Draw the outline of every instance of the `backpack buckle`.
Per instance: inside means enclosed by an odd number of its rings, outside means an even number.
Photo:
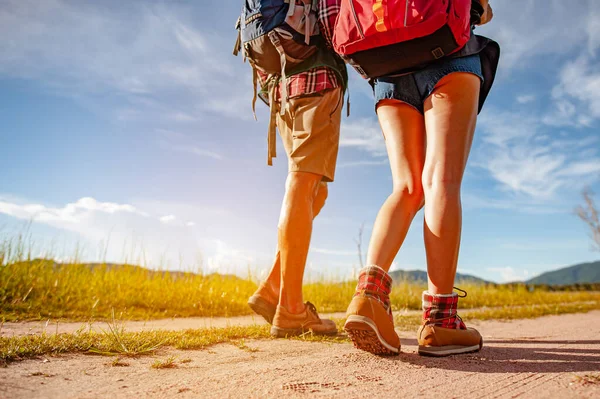
[[[437,47],[431,51],[431,53],[436,60],[441,58],[444,57],[445,54],[441,47]]]

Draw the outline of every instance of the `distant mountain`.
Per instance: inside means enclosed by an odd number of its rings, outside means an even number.
[[[391,276],[394,282],[405,281],[403,280],[419,283],[427,284],[427,272],[419,270],[403,271],[405,270],[397,270],[389,273]],[[456,278],[457,283],[486,284],[491,283],[475,276],[470,275],[457,273]]]
[[[527,281],[526,283],[536,285],[540,284],[553,285],[566,285],[586,283],[600,283],[600,261],[580,264],[544,273]]]

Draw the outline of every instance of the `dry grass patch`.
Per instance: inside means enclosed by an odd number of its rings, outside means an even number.
[[[575,376],[574,378],[574,382],[584,385],[599,385],[600,383],[600,374],[587,374],[585,375],[579,376]]]
[[[177,368],[178,366],[176,362],[176,358],[173,356],[171,356],[164,360],[156,360],[151,366],[151,368],[156,369],[168,369]]]

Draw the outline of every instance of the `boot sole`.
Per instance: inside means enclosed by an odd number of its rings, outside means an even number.
[[[400,347],[396,348],[385,341],[381,335],[374,321],[367,317],[356,315],[352,315],[347,318],[344,328],[356,348],[377,355],[393,356],[398,355],[400,351]]]
[[[281,338],[292,337],[302,335],[310,332],[315,335],[332,336],[336,336],[338,333],[337,329],[332,331],[317,332],[310,329],[288,329],[280,328],[272,325],[270,332],[271,336],[277,338]]]
[[[277,308],[265,300],[262,297],[255,295],[249,298],[248,303],[249,307],[257,314],[261,316],[270,324],[272,324],[274,316]]]
[[[453,345],[439,346],[425,346],[419,345],[418,351],[419,355],[425,356],[442,357],[458,354],[471,353],[480,351],[483,345],[483,341],[482,339],[478,345],[468,346]]]

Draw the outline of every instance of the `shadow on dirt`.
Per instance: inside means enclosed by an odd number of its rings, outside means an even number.
[[[580,372],[600,371],[600,340],[548,340],[524,340],[496,340],[484,341],[484,347],[480,352],[446,357],[444,358],[424,357],[414,353],[403,353],[395,358],[389,358],[390,361],[399,361],[425,367],[470,372],[497,373],[520,373],[524,372],[545,373]],[[403,339],[401,344],[414,346],[418,345],[415,339]]]

